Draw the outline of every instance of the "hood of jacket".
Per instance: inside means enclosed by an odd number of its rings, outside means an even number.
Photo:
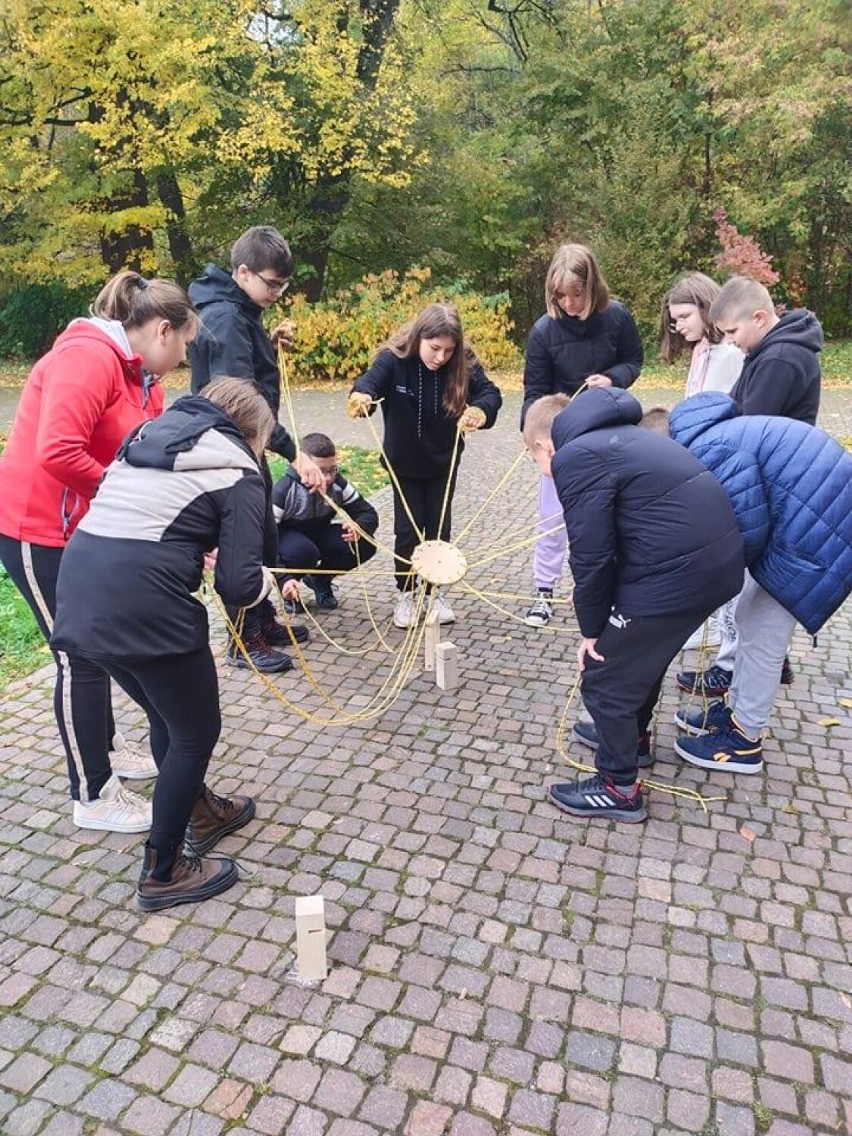
[[[636,398],[623,389],[612,387],[596,387],[580,394],[556,416],[552,428],[552,441],[557,450],[566,444],[585,434],[595,430],[620,425],[637,425],[642,419],[642,407]]]
[[[806,309],[795,309],[781,316],[778,324],[760,341],[748,355],[749,362],[760,355],[762,351],[784,344],[793,344],[801,348],[817,353],[821,351],[824,345],[823,331],[819,322],[812,312]]]
[[[683,445],[689,447],[698,436],[714,425],[741,416],[741,410],[728,395],[721,392],[701,392],[679,403],[671,412],[669,419],[669,435]]]
[[[237,283],[230,274],[213,264],[208,264],[201,276],[192,282],[189,288],[189,296],[194,306],[202,313],[205,307],[215,303],[228,302],[237,305],[255,318],[262,310]]]
[[[226,412],[204,397],[191,395],[178,399],[160,418],[141,424],[124,442],[116,457],[134,467],[173,470],[238,468],[259,470],[258,461],[242,434]]]
[[[124,328],[119,322],[94,317],[74,319],[57,338],[54,345],[53,352],[74,346],[82,346],[88,348],[95,344],[108,346],[114,353],[120,362],[125,374],[141,384],[143,372],[141,357],[133,352]]]

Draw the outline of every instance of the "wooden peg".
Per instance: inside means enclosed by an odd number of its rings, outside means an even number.
[[[458,649],[451,641],[445,641],[438,644],[435,654],[436,664],[436,683],[441,689],[448,690],[454,689],[458,684]]]
[[[326,949],[326,931],[324,911],[324,897],[320,895],[296,898],[295,905],[297,948],[296,970],[301,981],[324,980],[328,973]]]
[[[440,638],[440,624],[436,613],[430,612],[425,621],[424,646],[425,651],[424,670],[429,671],[434,670],[436,665],[436,653]]]

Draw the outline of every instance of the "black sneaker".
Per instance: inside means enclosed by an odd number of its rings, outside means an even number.
[[[259,631],[246,635],[244,640],[246,652],[255,668],[262,673],[280,673],[292,669],[293,662],[290,656],[268,644]],[[238,668],[250,669],[250,664],[241,650],[232,644],[228,652],[228,660]]]
[[[701,768],[733,773],[754,774],[760,773],[763,767],[761,738],[749,738],[742,730],[732,714],[727,727],[698,737],[684,737],[676,739],[674,749],[687,763]]]
[[[276,648],[286,648],[291,646],[293,641],[300,644],[308,642],[310,637],[308,629],[304,625],[290,624],[289,629],[278,622],[273,616],[261,625],[261,633],[268,646]],[[292,631],[292,640],[289,632]]]
[[[716,698],[722,697],[728,692],[732,679],[732,672],[715,664],[703,672],[687,671],[678,673],[675,680],[678,687],[685,692],[696,694],[703,697]]]
[[[795,673],[792,667],[788,656],[785,655],[782,665],[780,680],[780,685],[791,685],[794,681]]]
[[[549,799],[561,810],[573,816],[611,819],[628,823],[639,823],[647,818],[642,791],[638,783],[631,789],[617,787],[610,778],[598,774],[590,778],[573,783],[556,784],[551,786],[548,793]]]
[[[689,712],[680,709],[675,715],[675,722],[680,729],[690,736],[700,736],[729,728],[731,717],[731,710],[722,699],[710,703],[706,708],[699,707]]]
[[[330,579],[324,579],[320,577],[307,577],[305,583],[313,590],[315,606],[322,610],[336,610],[339,606],[339,602],[336,597]]]
[[[599,744],[597,731],[593,722],[580,721],[574,724],[573,731],[574,737],[583,745],[596,750]],[[650,732],[639,735],[637,750],[637,759],[639,767],[648,768],[653,764],[654,759],[650,747]]]
[[[529,626],[540,628],[546,627],[553,616],[553,589],[539,588],[537,597],[525,614],[524,621]]]

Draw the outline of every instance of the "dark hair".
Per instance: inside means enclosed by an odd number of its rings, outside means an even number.
[[[259,442],[268,443],[275,425],[275,418],[258,385],[252,380],[223,376],[213,380],[200,391],[200,396],[209,400],[227,413],[250,445]]]
[[[313,458],[334,458],[337,452],[334,442],[325,434],[314,432],[303,436],[300,440],[300,450]]]
[[[663,407],[654,407],[645,411],[640,422],[640,425],[655,432],[669,436],[669,411]]]
[[[187,329],[197,333],[200,326],[200,320],[186,293],[181,287],[170,281],[159,279],[147,280],[137,272],[127,270],[119,273],[110,279],[98,295],[90,308],[90,315],[119,322],[127,329],[138,328],[154,319],[165,320],[175,329]]]
[[[545,302],[548,315],[555,319],[564,315],[557,301],[557,295],[572,285],[582,287],[585,291],[585,303],[580,318],[584,320],[608,307],[610,302],[609,291],[604,278],[591,250],[582,244],[566,243],[557,248],[551,261],[545,281]]]
[[[291,251],[287,241],[278,230],[271,226],[254,226],[242,234],[233,245],[231,253],[231,264],[234,272],[243,264],[252,272],[259,273],[268,270],[273,272],[282,279],[290,278],[293,271],[293,261]]]
[[[376,352],[388,350],[401,359],[418,356],[421,340],[442,337],[452,338],[457,348],[444,368],[446,378],[442,405],[450,416],[460,418],[467,404],[470,367],[476,360],[475,354],[467,348],[458,311],[454,305],[435,303],[424,308],[413,321],[397,330]]]
[[[661,309],[659,339],[659,357],[665,362],[671,363],[680,356],[689,344],[677,331],[672,330],[672,319],[669,308],[673,304],[692,304],[699,310],[708,340],[714,344],[720,343],[723,337],[710,318],[710,308],[720,292],[720,287],[711,277],[696,271],[678,278],[669,290],[664,298]]]

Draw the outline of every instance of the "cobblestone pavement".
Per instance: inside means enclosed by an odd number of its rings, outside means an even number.
[[[802,632],[795,638],[796,683],[779,697],[763,776],[738,779],[682,767],[671,750],[676,692],[668,683],[658,718],[655,777],[708,793],[708,808],[654,791],[644,827],[573,821],[544,799],[548,780],[568,775],[553,742],[571,680],[575,629],[564,607],[555,632],[536,632],[456,588],[460,687],[443,693],[418,664],[397,701],[377,720],[345,727],[305,722],[268,694],[253,676],[221,666],[224,732],[208,778],[217,791],[245,790],[257,796],[258,818],[221,844],[245,869],[240,884],[212,902],[144,916],[133,905],[143,839],[74,829],[44,671],[4,696],[0,819],[0,1131],[6,1136],[215,1136],[226,1133],[302,1136],[530,1136],[671,1136],[675,1133],[790,1136],[849,1132],[852,1125],[852,807],[847,754],[852,736],[850,657],[852,622],[848,607],[821,633],[816,650]],[[318,682],[350,708],[366,706],[388,674],[388,656],[377,646],[357,580],[341,585],[342,608],[321,618],[323,630],[363,656],[344,655],[317,635],[306,653]],[[461,543],[471,563],[531,532],[536,475],[526,461]],[[463,460],[454,530],[460,534],[480,492],[517,454],[515,395],[495,432],[473,439]],[[295,896],[325,895],[332,969],[316,989],[292,982]],[[528,550],[472,568],[467,578],[488,592],[529,594]],[[373,608],[392,644],[403,637],[388,628],[392,597],[387,560],[366,569]],[[302,673],[280,677],[276,685],[303,708],[330,713]],[[838,396],[826,407],[830,429],[849,434],[850,407]],[[144,738],[136,712],[119,704],[119,724]],[[380,495],[383,538],[391,533],[387,491]],[[517,613],[522,599],[494,599]]]

